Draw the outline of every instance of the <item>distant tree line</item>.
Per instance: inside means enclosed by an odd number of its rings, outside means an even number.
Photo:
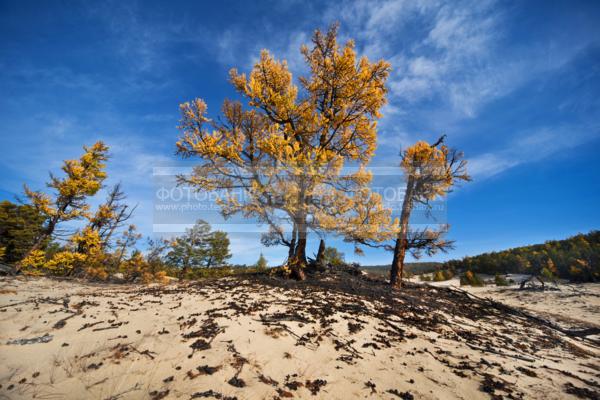
[[[595,230],[585,234],[579,234],[563,240],[554,240],[539,244],[514,248],[497,252],[491,252],[471,257],[466,257],[461,260],[451,260],[445,263],[445,267],[454,270],[461,270],[490,275],[511,273],[528,274],[541,279],[561,278],[579,282],[595,282],[600,281],[600,231]]]
[[[444,266],[442,262],[406,262],[404,270],[405,276],[409,277],[415,275],[427,274],[430,273],[435,272]],[[391,265],[387,264],[388,265],[369,265],[361,266],[361,270],[362,269],[368,272],[381,274],[385,275],[389,275]]]

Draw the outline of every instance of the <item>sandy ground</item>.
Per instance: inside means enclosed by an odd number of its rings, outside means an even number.
[[[598,398],[600,387],[600,351],[596,344],[566,337],[552,330],[493,312],[431,288],[417,289],[391,300],[363,294],[372,291],[368,285],[350,289],[348,293],[327,287],[273,285],[228,279],[187,285],[151,286],[98,285],[41,278],[0,278],[0,398],[21,399],[155,399],[168,398],[259,399],[310,398],[337,399],[372,398],[394,399],[567,398]],[[577,286],[578,292],[533,292],[516,296],[506,289],[474,289],[478,293],[538,312],[554,315],[566,324],[569,317],[579,325],[599,322],[600,285]],[[474,315],[465,312],[464,308],[478,308]]]
[[[558,285],[548,284],[550,289],[543,292],[526,290],[519,290],[519,284],[503,287],[492,285],[481,287],[460,286],[459,278],[446,281],[428,283],[434,286],[450,286],[460,288],[476,295],[502,302],[508,305],[532,311],[537,315],[551,320],[567,327],[582,326],[600,326],[600,284],[570,284],[562,281]],[[509,274],[506,278],[518,282],[528,277],[528,275]],[[493,280],[492,276],[487,279]]]

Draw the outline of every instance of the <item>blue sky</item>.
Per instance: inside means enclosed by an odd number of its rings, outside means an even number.
[[[394,66],[389,81],[389,101],[380,124],[379,145],[374,164],[395,166],[400,148],[417,140],[434,140],[444,132],[450,144],[465,151],[474,181],[456,190],[448,199],[449,237],[456,240],[456,250],[433,259],[440,260],[564,237],[600,227],[600,156],[600,2],[556,1],[527,2],[465,1],[306,2],[288,1],[256,3],[223,1],[209,5],[202,2],[145,2],[0,1],[0,144],[0,198],[12,200],[24,183],[42,189],[49,170],[58,171],[63,159],[78,157],[81,146],[102,139],[111,147],[110,184],[121,180],[131,202],[140,204],[134,221],[145,235],[152,235],[154,198],[153,167],[179,164],[175,152],[179,103],[198,97],[204,98],[215,116],[224,98],[236,96],[226,79],[231,66],[247,72],[263,47],[271,50],[278,58],[286,58],[295,74],[305,71],[298,50],[316,28],[326,28],[332,21],[340,21],[342,38],[355,38],[358,51],[373,59],[384,58]],[[280,248],[262,249],[256,235],[232,235],[234,262],[254,262],[262,250],[272,264],[281,260],[285,252]],[[391,254],[370,249],[364,257],[355,256],[347,245],[330,237],[329,242],[342,248],[350,259],[366,264],[389,263]]]

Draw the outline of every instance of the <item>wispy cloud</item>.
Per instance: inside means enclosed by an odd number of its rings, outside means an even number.
[[[482,180],[498,174],[519,165],[543,160],[560,152],[572,149],[600,136],[600,125],[591,125],[566,125],[554,127],[544,127],[531,131],[520,132],[516,137],[507,147],[492,153],[484,153],[469,159],[468,170],[478,180]]]
[[[142,3],[134,2],[122,2],[111,1],[104,3],[100,3],[88,9],[90,16],[98,19],[104,23],[112,37],[110,38],[115,45],[121,57],[127,60],[127,65],[135,68],[139,72],[149,72],[169,66],[171,61],[165,56],[169,46],[178,41],[189,40],[190,36],[184,34],[185,25],[160,18],[149,20],[144,19],[143,15],[145,10]]]
[[[559,68],[594,39],[576,43],[561,42],[553,43],[550,58],[547,43],[536,43],[525,48],[521,46],[508,47],[506,42],[513,17],[508,8],[500,7],[496,0],[478,1],[416,1],[390,0],[376,4],[365,1],[350,2],[346,7],[331,7],[325,18],[329,20],[340,19],[343,27],[356,38],[361,51],[374,58],[384,58],[391,61],[393,69],[389,82],[391,103],[398,108],[408,110],[429,108],[439,114],[440,108],[454,111],[445,115],[453,120],[474,118],[485,105],[510,93],[543,72]]]
[[[403,24],[396,25],[398,33],[404,33],[406,25],[419,24],[413,30],[413,39],[410,46],[393,47],[382,54],[393,61],[394,70],[390,82],[392,100],[405,108],[421,105],[423,101],[435,101],[442,107],[452,107],[456,112],[468,117],[472,117],[481,101],[492,99],[497,86],[502,85],[506,80],[494,79],[490,69],[494,61],[491,56],[498,40],[502,35],[501,26],[503,15],[497,11],[492,2],[465,2],[438,4],[434,7],[428,2],[403,15]],[[379,30],[370,30],[369,40],[380,42],[389,33]],[[485,86],[483,82],[485,74]]]

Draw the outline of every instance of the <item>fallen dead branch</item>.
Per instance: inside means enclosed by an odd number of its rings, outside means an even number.
[[[443,290],[459,294],[471,300],[482,302],[487,304],[492,307],[509,314],[533,321],[549,328],[557,331],[570,337],[583,339],[597,346],[599,345],[598,341],[587,339],[587,336],[598,335],[600,334],[600,328],[596,327],[590,327],[582,329],[568,329],[564,328],[550,320],[542,318],[538,316],[525,311],[488,298],[483,298],[463,290],[457,288],[445,287],[434,287],[438,290]],[[431,285],[426,286],[433,287]]]

